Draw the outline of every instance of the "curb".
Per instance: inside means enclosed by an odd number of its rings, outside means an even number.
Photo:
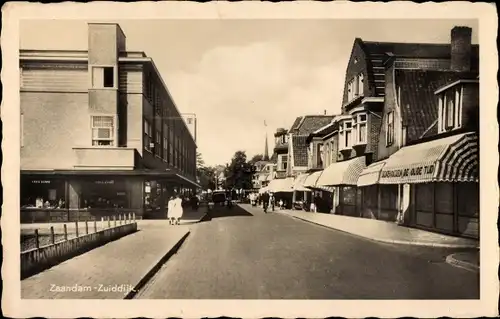
[[[459,268],[460,268],[473,272],[479,272],[480,268],[479,266],[468,262],[457,259],[454,256],[457,254],[451,254],[446,257],[446,262],[452,266]]]
[[[450,244],[434,243],[420,242],[399,240],[395,240],[378,238],[374,238],[366,236],[361,235],[347,231],[324,225],[314,221],[308,220],[304,218],[293,216],[287,215],[293,218],[324,227],[329,229],[333,229],[345,233],[353,235],[357,237],[379,242],[391,244],[396,244],[414,246],[419,246],[437,248],[478,248],[478,245],[464,244]]]
[[[187,233],[181,237],[181,238],[162,258],[156,263],[154,265],[143,277],[123,299],[133,299],[140,289],[144,287],[145,285],[159,270],[179,249],[190,234],[190,231],[187,231]]]

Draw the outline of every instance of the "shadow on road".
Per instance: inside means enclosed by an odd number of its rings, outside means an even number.
[[[231,217],[250,217],[254,215],[252,214],[246,210],[236,205],[230,208],[224,207],[216,207],[209,211],[208,212],[206,216],[202,221],[208,221],[212,219],[218,218]]]

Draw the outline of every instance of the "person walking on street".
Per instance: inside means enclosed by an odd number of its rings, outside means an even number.
[[[267,209],[269,204],[270,198],[270,196],[268,192],[264,192],[266,193],[262,194],[261,199],[263,204],[264,212],[268,213],[267,212]]]
[[[174,196],[171,196],[168,202],[167,207],[167,217],[169,221],[169,224],[172,225],[175,223],[175,219],[174,214],[175,214],[174,209]]]
[[[177,195],[173,202],[174,202],[173,207],[174,213],[174,217],[176,221],[176,225],[180,225],[180,221],[183,215],[183,202],[179,195]]]

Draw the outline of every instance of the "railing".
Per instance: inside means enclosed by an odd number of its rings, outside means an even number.
[[[21,229],[21,250],[22,252],[33,249],[39,249],[39,248],[82,236],[108,229],[136,222],[136,213],[126,213],[124,214],[117,214],[110,216],[101,217],[100,221],[95,219],[90,221],[87,220],[83,222],[76,221],[73,223],[54,223],[48,228],[29,228]]]

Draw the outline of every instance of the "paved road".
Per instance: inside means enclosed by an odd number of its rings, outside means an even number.
[[[164,265],[158,273],[139,293],[136,298],[155,299],[159,298],[174,299],[443,299],[479,298],[479,279],[477,274],[445,264],[445,258],[452,250],[377,243],[278,214],[263,214],[261,210],[245,206],[251,213],[237,206],[230,211],[224,209],[216,211],[212,220],[195,225],[190,235],[177,254]]]

